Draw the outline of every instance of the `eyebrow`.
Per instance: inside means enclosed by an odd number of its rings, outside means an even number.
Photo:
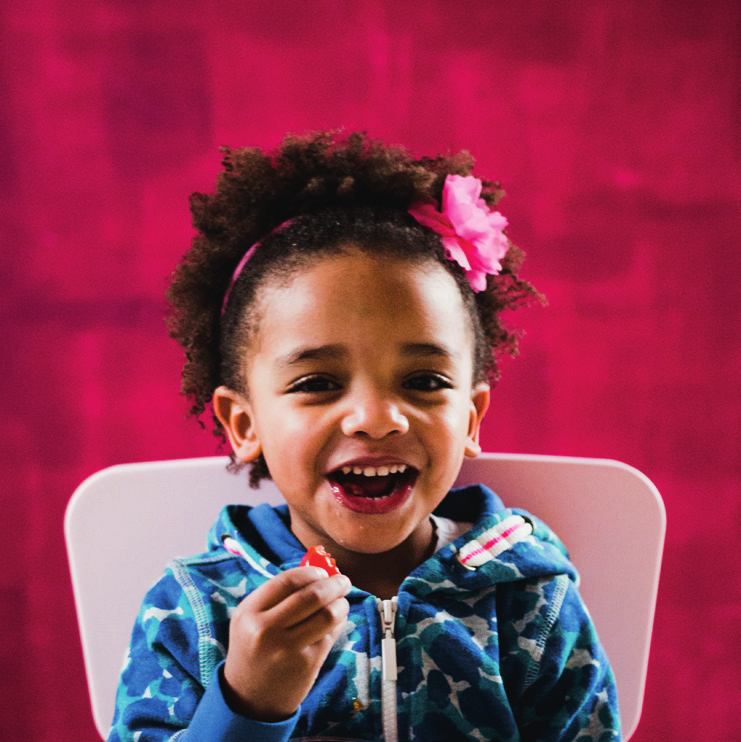
[[[347,355],[347,350],[340,344],[300,348],[288,354],[277,359],[276,364],[280,367],[291,367],[308,361],[325,360],[337,360]]]
[[[279,367],[288,368],[307,362],[316,361],[338,360],[348,356],[348,349],[340,343],[320,346],[299,348],[292,352],[278,358],[276,362]],[[418,357],[441,358],[445,360],[453,361],[458,358],[458,354],[441,345],[433,343],[407,343],[402,346],[401,351],[402,355],[408,357]]]
[[[433,357],[442,358],[446,360],[453,360],[457,359],[459,354],[452,351],[442,345],[431,343],[407,343],[402,348],[402,354],[406,356],[427,357]]]

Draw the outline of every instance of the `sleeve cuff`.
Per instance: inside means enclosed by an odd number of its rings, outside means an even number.
[[[238,742],[247,739],[256,742],[284,742],[288,740],[296,725],[299,714],[299,709],[287,720],[274,723],[261,722],[249,719],[233,712],[227,705],[222,691],[223,673],[223,661],[217,668],[198,706],[187,731],[187,738],[204,742]]]

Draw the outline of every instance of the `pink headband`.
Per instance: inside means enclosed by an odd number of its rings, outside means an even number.
[[[447,175],[442,196],[442,210],[438,211],[433,203],[416,203],[408,211],[419,223],[432,229],[440,234],[448,257],[462,267],[473,290],[478,292],[486,289],[486,274],[497,275],[502,269],[500,261],[507,253],[509,242],[503,231],[508,223],[505,217],[496,211],[492,211],[480,196],[483,182],[472,176]],[[222,306],[222,316],[232,290],[244,267],[265,238],[278,232],[290,225],[294,219],[288,219],[252,245],[246,252],[235,269],[225,294]]]
[[[438,211],[433,203],[419,203],[412,206],[408,211],[417,221],[439,233],[448,256],[463,268],[473,290],[478,292],[486,289],[486,274],[496,275],[503,269],[500,261],[507,253],[509,242],[503,231],[509,222],[498,211],[492,211],[480,196],[483,182],[472,176],[447,175],[442,198],[442,210]]]
[[[285,221],[270,231],[267,235],[256,242],[248,249],[236,267],[233,273],[223,299],[221,311],[222,317],[225,311],[230,294],[237,280],[245,266],[256,250],[266,238],[280,231],[288,226],[292,223],[293,218]]]

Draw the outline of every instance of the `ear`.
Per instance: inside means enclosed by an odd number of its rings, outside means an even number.
[[[224,386],[220,386],[213,393],[213,405],[215,414],[225,430],[235,455],[240,460],[246,463],[252,461],[258,457],[262,450],[254,425],[254,417],[250,405],[242,395]]]
[[[480,383],[472,390],[468,432],[464,451],[465,455],[472,458],[478,456],[481,452],[481,448],[479,444],[479,436],[481,424],[489,405],[490,397],[490,386],[485,383]]]

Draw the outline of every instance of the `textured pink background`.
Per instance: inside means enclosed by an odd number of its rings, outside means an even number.
[[[512,223],[510,235],[530,253],[527,273],[550,298],[550,307],[515,317],[528,331],[520,358],[506,367],[484,435],[487,449],[617,458],[642,469],[658,484],[668,507],[669,529],[644,714],[636,741],[737,739],[741,621],[738,569],[740,396],[739,293],[739,2],[650,0],[471,2],[377,0],[318,2],[219,0],[5,0],[0,11],[0,112],[2,378],[7,390],[2,408],[3,452],[0,468],[4,564],[0,584],[0,733],[5,740],[94,741],[62,536],[63,508],[76,485],[99,468],[119,462],[213,454],[213,440],[187,420],[177,392],[181,355],[163,329],[163,285],[191,236],[186,198],[190,190],[210,188],[218,168],[218,144],[275,146],[284,131],[343,125],[407,145],[418,154],[467,147],[478,157],[479,172],[501,178],[510,194],[501,207]]]

